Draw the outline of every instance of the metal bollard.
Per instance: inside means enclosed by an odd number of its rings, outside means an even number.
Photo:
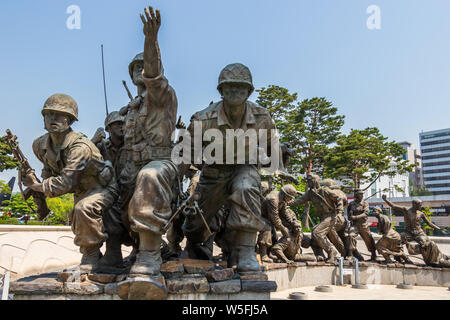
[[[354,257],[353,260],[354,258],[355,268],[355,284],[357,285],[361,284],[359,282],[359,263],[358,259]]]
[[[339,267],[340,281],[340,285],[344,285],[344,281],[343,266],[343,262],[344,258],[342,257],[340,257],[339,260]]]

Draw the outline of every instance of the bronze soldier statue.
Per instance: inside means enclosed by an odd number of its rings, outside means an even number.
[[[48,197],[54,197],[69,193],[74,193],[74,209],[69,215],[69,221],[75,235],[74,242],[80,249],[82,256],[80,267],[82,272],[90,271],[97,266],[101,255],[100,248],[109,235],[105,232],[101,216],[111,207],[118,195],[118,189],[114,177],[113,168],[109,162],[105,162],[96,146],[84,134],[73,132],[70,126],[73,122],[78,120],[78,106],[73,98],[64,94],[54,94],[47,99],[42,110],[45,127],[48,132],[33,142],[33,150],[36,156],[44,165],[42,173],[43,182],[39,183],[34,179],[34,175],[28,175],[23,178],[23,183],[33,190],[44,193]]]
[[[414,255],[421,254],[425,263],[430,266],[437,267],[445,267],[450,268],[450,256],[442,253],[434,241],[428,240],[421,246],[418,244],[408,243],[407,247],[409,254]]]
[[[106,241],[106,249],[105,254],[101,259],[99,263],[100,267],[121,267],[123,262],[121,245],[132,246],[133,250],[129,257],[124,260],[128,264],[135,260],[137,252],[137,236],[132,234],[126,211],[122,210],[117,200],[112,207],[103,215],[103,221],[105,229],[108,234],[108,238]],[[91,139],[96,145],[104,159],[111,162],[114,169],[115,177],[118,178],[126,162],[126,154],[123,147],[124,139],[123,131],[124,117],[118,111],[113,111],[108,114],[105,120],[105,128],[110,137],[102,139],[102,128],[98,129],[93,139]],[[111,269],[101,270],[106,271]],[[120,184],[119,191],[121,191]]]
[[[215,162],[211,164],[204,164],[197,189],[201,196],[199,204],[207,223],[211,223],[213,218],[225,203],[229,209],[229,215],[226,221],[226,230],[230,251],[228,262],[229,266],[237,265],[237,272],[257,272],[261,270],[255,251],[257,232],[264,228],[264,223],[261,219],[261,201],[260,178],[257,166],[246,161],[245,164],[238,164],[235,156],[231,165],[224,160],[222,165]],[[268,130],[267,145],[270,146],[271,140],[270,130],[275,128],[274,122],[265,108],[247,100],[254,89],[250,70],[245,66],[239,63],[235,63],[226,66],[220,73],[218,87],[223,99],[219,102],[212,104],[205,109],[194,114],[191,119],[189,130],[193,137],[195,124],[201,124],[202,132],[202,137],[207,129],[218,129],[224,137],[223,146],[228,144],[226,132],[227,129],[249,129],[256,130],[257,136],[261,129]],[[197,215],[187,215],[183,228],[188,241],[187,245],[193,246],[206,241],[209,236],[201,217],[198,213]]]
[[[122,208],[126,210],[130,223],[131,230],[139,234],[139,250],[135,262],[130,271],[130,275],[142,274],[156,276],[160,274],[160,268],[162,261],[160,248],[162,241],[163,230],[171,215],[171,205],[174,195],[172,188],[177,178],[178,168],[171,160],[171,151],[173,147],[171,136],[175,129],[177,109],[177,100],[175,92],[164,75],[157,37],[161,23],[161,19],[159,11],[154,12],[153,7],[145,8],[145,17],[141,13],[141,19],[143,23],[143,31],[145,35],[144,52],[136,56],[128,68],[134,84],[138,87],[138,95],[121,113],[126,113],[124,128],[124,145],[127,161],[120,175],[119,183],[123,189],[120,202]]]
[[[273,221],[281,220],[282,227],[287,228],[287,232],[282,232],[282,236],[270,249],[271,256],[273,256],[282,261],[288,263],[295,261],[316,261],[315,256],[310,256],[302,255],[302,247],[309,247],[311,243],[310,239],[304,239],[301,222],[297,219],[296,215],[290,206],[295,197],[299,192],[291,185],[286,185],[282,187],[283,197],[288,198],[282,201],[282,206],[279,211],[279,219],[269,219]],[[269,216],[270,218],[270,211]]]
[[[361,255],[358,251],[356,247],[356,238],[359,233],[365,244],[371,254],[371,260],[376,262],[376,253],[375,242],[371,234],[368,223],[369,209],[369,204],[365,201],[363,199],[364,192],[360,189],[356,189],[354,193],[355,200],[349,204],[347,211],[348,215],[351,225],[349,232],[348,243],[348,256],[354,256],[361,261],[365,261]]]
[[[380,207],[376,207],[372,210],[374,215],[378,220],[378,228],[381,234],[382,234],[382,238],[377,242],[375,246],[377,250],[384,258],[386,263],[393,263],[392,257],[394,257],[397,261],[402,262],[412,263],[408,256],[403,252],[403,246],[401,237],[399,233],[392,228],[392,224],[388,217],[384,215]]]
[[[272,238],[272,227],[276,230],[280,230],[284,238],[289,238],[289,229],[291,226],[291,217],[286,215],[287,204],[291,202],[298,193],[294,186],[288,184],[283,186],[280,191],[276,190],[270,192],[265,198],[261,206],[261,216],[265,224],[264,229],[260,231],[257,242],[258,246],[258,249],[262,262],[266,262],[270,263],[274,261],[268,256],[268,249],[273,245]]]
[[[336,223],[337,216],[343,214],[344,208],[344,202],[340,193],[338,193],[328,187],[320,186],[320,178],[316,175],[308,175],[307,178],[308,190],[300,197],[294,200],[291,206],[301,205],[309,201],[313,203],[317,214],[321,222],[312,229],[312,240],[315,244],[326,252],[328,256],[327,262],[334,262],[336,259],[337,251],[327,238],[327,236],[333,232],[333,228]]]
[[[422,201],[418,199],[413,199],[411,208],[396,205],[391,202],[387,199],[386,195],[383,195],[382,198],[397,214],[401,214],[404,218],[404,222],[405,230],[402,236],[403,243],[407,244],[412,241],[416,241],[420,246],[424,245],[429,239],[426,235],[421,226],[421,222],[422,220],[431,227],[436,230],[442,230],[438,226],[434,225],[421,210],[422,210]]]
[[[321,185],[328,188],[332,190],[332,192],[338,195],[338,199],[342,204],[343,210],[337,212],[336,216],[336,220],[334,225],[327,236],[331,242],[343,257],[347,256],[348,249],[347,244],[348,242],[346,232],[348,222],[344,214],[345,207],[348,205],[347,195],[342,191],[337,183],[332,179],[322,179]]]

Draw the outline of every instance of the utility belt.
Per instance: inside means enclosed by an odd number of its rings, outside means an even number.
[[[132,146],[131,151],[130,149],[126,150],[127,156],[127,161],[133,162],[136,164],[147,163],[154,160],[167,160],[171,159],[171,155],[172,149],[171,147],[166,147],[150,146],[146,144],[138,144]]]

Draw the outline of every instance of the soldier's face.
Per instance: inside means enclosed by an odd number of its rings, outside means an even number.
[[[121,122],[114,122],[108,126],[108,133],[109,131],[110,135],[114,135],[116,137],[120,139],[123,138],[123,123]]]
[[[249,95],[249,87],[244,84],[228,83],[226,83],[222,85],[222,93],[223,99],[226,103],[227,104],[231,106],[240,106],[244,104],[247,99]]]
[[[46,111],[44,114],[44,121],[45,129],[50,133],[58,133],[65,132],[70,127],[71,121],[70,117],[67,115],[63,113],[52,111]]]
[[[363,194],[361,193],[356,193],[355,196],[356,200],[361,201],[363,198]]]
[[[142,71],[143,73],[143,63],[136,63],[133,68],[133,79],[132,77],[133,82],[136,86],[145,84],[144,83],[143,80]]]

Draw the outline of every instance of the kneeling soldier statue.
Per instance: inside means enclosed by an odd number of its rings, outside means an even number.
[[[74,209],[69,215],[69,221],[75,235],[74,242],[79,247],[82,254],[81,267],[81,272],[88,272],[97,265],[101,256],[100,248],[108,236],[104,231],[102,219],[103,213],[111,207],[118,195],[117,187],[114,177],[113,170],[109,162],[104,161],[97,147],[84,134],[73,132],[70,126],[73,122],[78,120],[78,107],[73,98],[64,94],[53,94],[45,103],[42,112],[44,119],[45,129],[49,132],[33,141],[33,150],[36,156],[44,165],[42,176],[43,180],[40,184],[32,172],[22,178],[24,185],[37,192],[41,192],[47,197],[55,197],[69,193],[74,193]]]

